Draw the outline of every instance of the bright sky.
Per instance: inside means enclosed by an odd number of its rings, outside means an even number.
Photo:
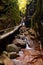
[[[18,0],[19,8],[21,10],[25,8],[27,3],[27,0]]]
[[[20,11],[23,12],[24,11],[25,13],[26,8],[26,4],[28,3],[29,5],[32,0],[18,0],[18,3]],[[28,1],[29,2],[27,2],[27,1]]]

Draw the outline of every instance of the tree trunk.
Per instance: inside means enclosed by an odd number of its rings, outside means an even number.
[[[39,33],[39,40],[41,41],[42,44],[42,48],[43,48],[43,26],[41,22],[43,18],[42,17],[43,17],[42,13],[43,14],[43,0],[37,0],[37,6],[36,6],[36,10],[31,19],[31,22],[32,22],[33,28],[35,29],[36,32],[36,34],[37,32]],[[41,18],[42,18],[42,19]]]

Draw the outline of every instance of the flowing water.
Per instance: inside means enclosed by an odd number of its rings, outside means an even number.
[[[26,45],[26,49],[33,49],[29,47],[27,43]]]
[[[28,50],[32,50],[32,48],[30,48],[29,44],[30,46],[30,40],[28,40],[26,36],[25,37],[24,32],[22,36],[20,39],[23,39],[21,40],[25,41],[26,45],[26,48],[24,49]],[[11,60],[17,65],[24,65],[23,61],[18,60],[16,59]],[[20,51],[18,52],[20,53],[18,53],[21,58],[25,57],[24,56],[24,54],[22,50]],[[23,27],[25,24],[26,23],[22,23]],[[31,65],[31,64],[30,63],[30,65]]]

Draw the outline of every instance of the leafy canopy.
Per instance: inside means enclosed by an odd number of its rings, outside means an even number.
[[[29,4],[31,4],[29,3],[33,0],[18,0],[19,9],[24,15],[26,11],[26,5]]]
[[[26,8],[27,0],[18,0],[19,9],[24,15]]]

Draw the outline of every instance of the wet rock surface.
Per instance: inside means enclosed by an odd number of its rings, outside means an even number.
[[[26,46],[26,42],[24,40],[20,39],[16,39],[12,42],[17,46],[23,48],[27,47]]]
[[[10,44],[6,45],[6,51],[3,51],[3,54],[1,56],[0,63],[2,62],[2,64],[6,65],[43,65],[43,53],[40,48],[40,44],[36,37],[37,37],[37,36],[34,30],[24,27],[21,27],[20,31],[19,29],[19,34],[16,35],[12,42],[12,44]],[[1,64],[0,64],[0,65],[1,65]]]
[[[9,52],[19,52],[19,49],[16,45],[12,44],[8,44],[10,45],[7,45],[6,50]]]

